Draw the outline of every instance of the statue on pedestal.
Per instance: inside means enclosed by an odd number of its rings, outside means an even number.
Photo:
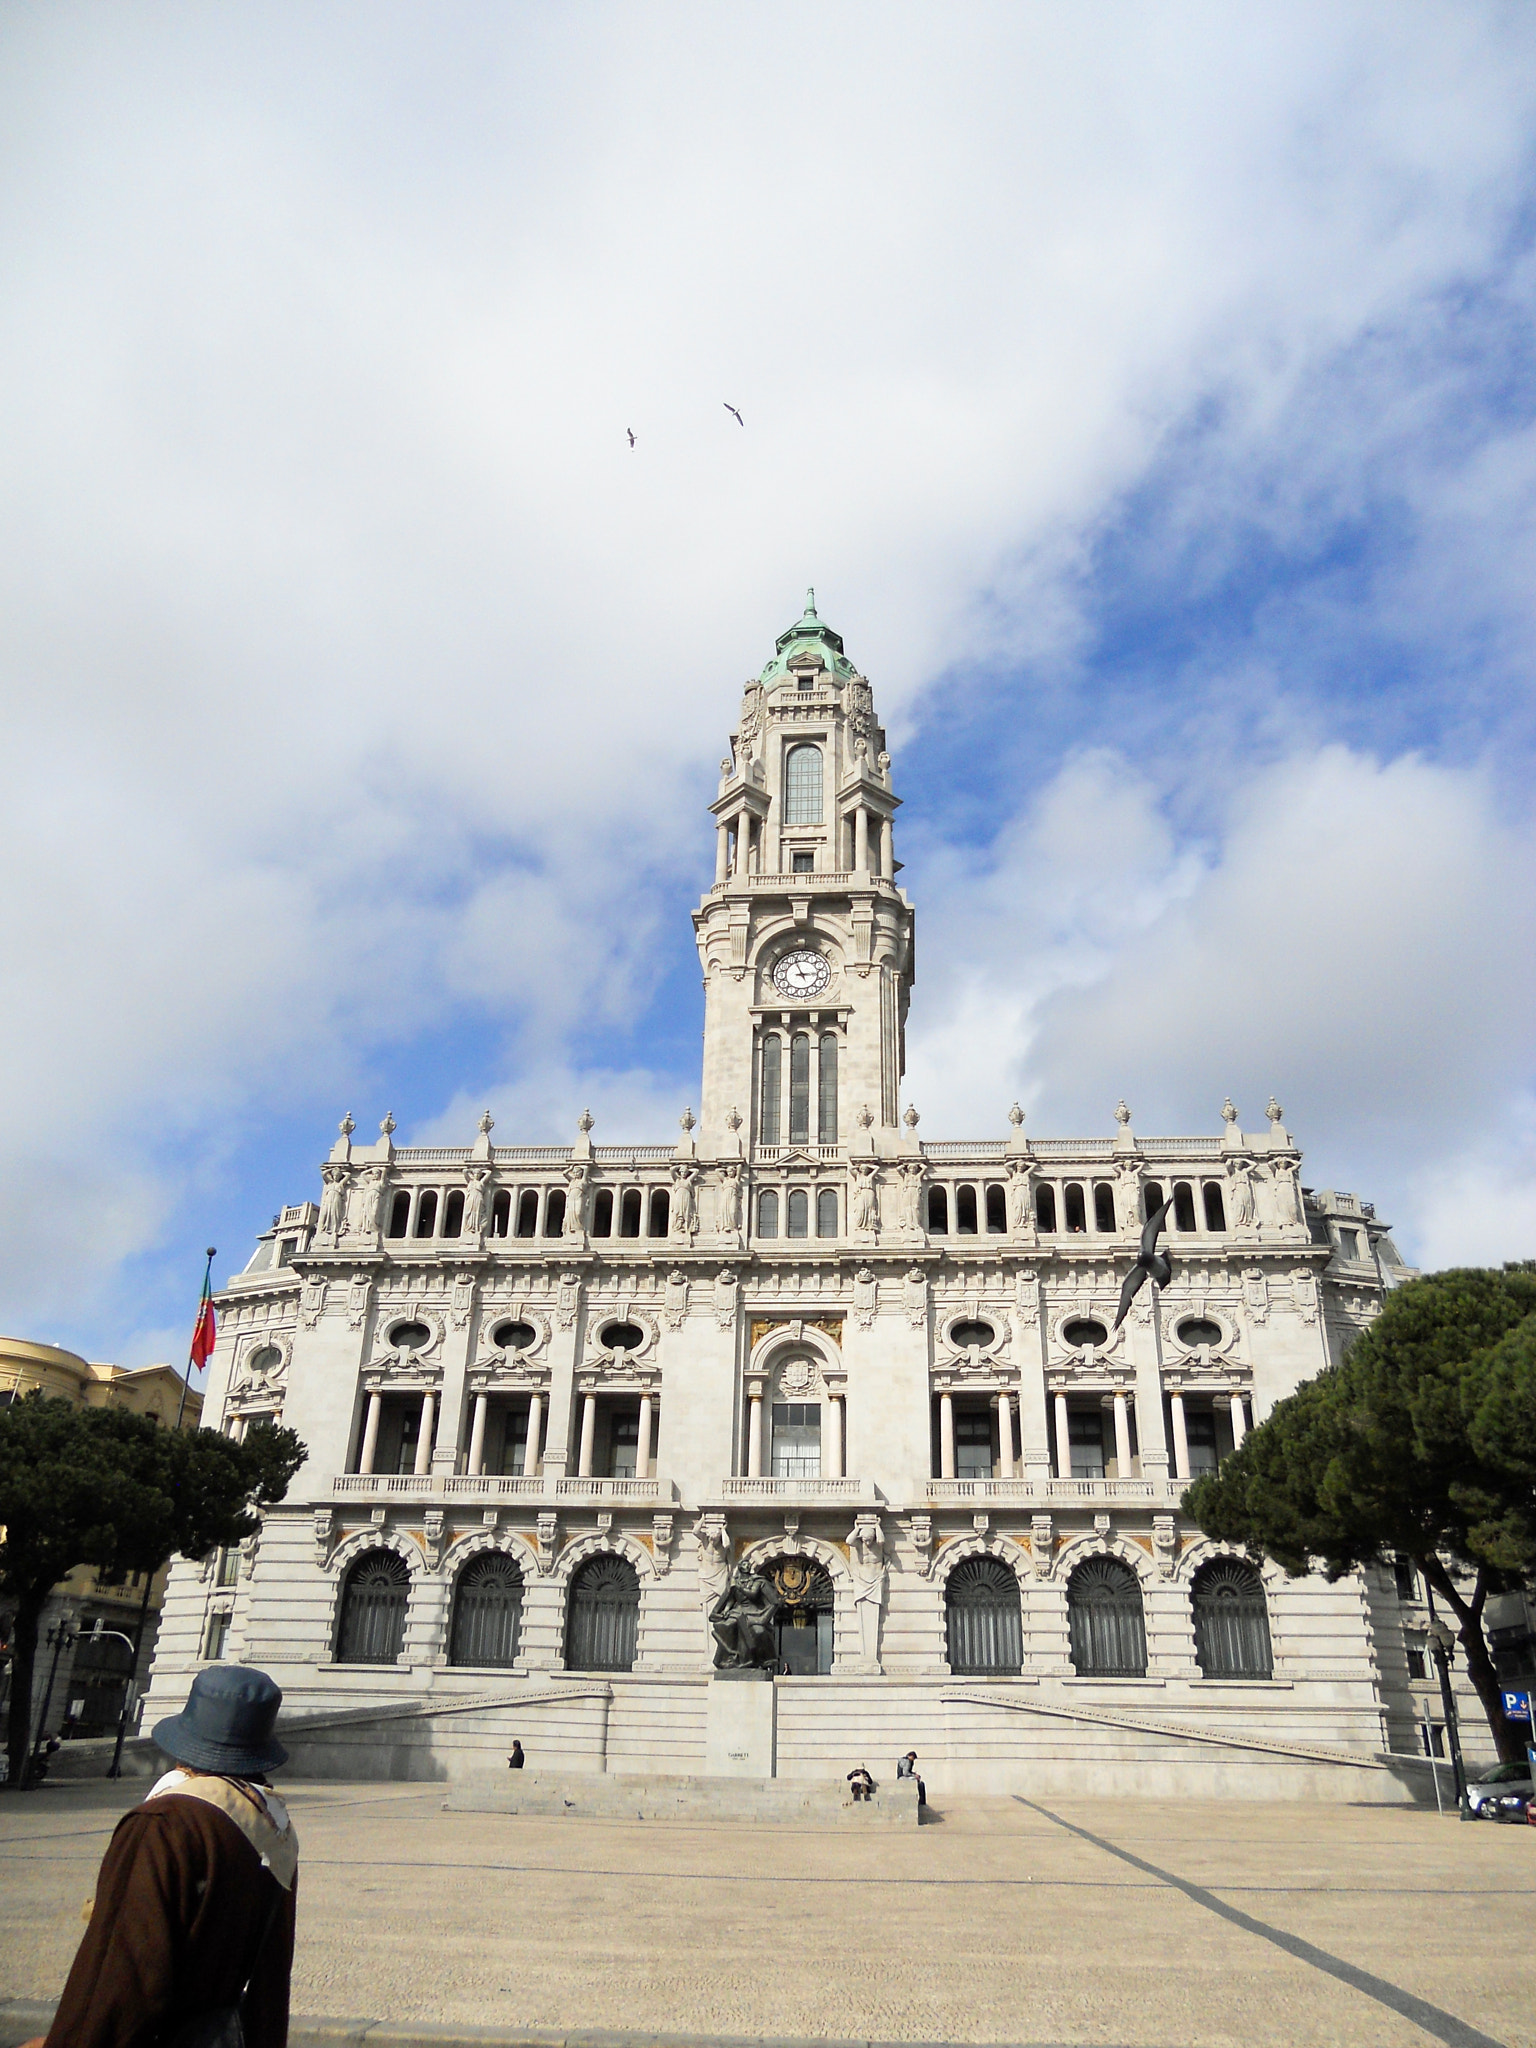
[[[770,1579],[751,1564],[738,1564],[707,1617],[716,1642],[715,1671],[757,1671],[770,1678],[779,1662],[777,1624],[783,1603],[778,1591]]]

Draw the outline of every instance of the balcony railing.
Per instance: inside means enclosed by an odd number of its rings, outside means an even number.
[[[931,1502],[1002,1501],[1032,1500],[1043,1505],[1119,1501],[1146,1501],[1168,1499],[1181,1492],[1188,1482],[1155,1480],[1150,1478],[1099,1479],[1074,1479],[1051,1477],[1039,1480],[991,1478],[934,1478],[928,1481],[927,1494]]]
[[[555,1498],[569,1500],[585,1500],[654,1501],[660,1498],[660,1482],[656,1479],[585,1477],[563,1477],[554,1482]]]
[[[333,1479],[333,1492],[340,1497],[419,1500],[443,1497],[487,1502],[511,1498],[535,1500],[655,1502],[662,1498],[661,1482],[655,1478],[558,1477],[542,1475],[467,1475],[433,1474],[417,1475],[341,1474]]]
[[[795,1503],[872,1500],[874,1496],[872,1484],[863,1478],[797,1478],[770,1476],[736,1475],[722,1480],[721,1497],[728,1501],[768,1500]]]

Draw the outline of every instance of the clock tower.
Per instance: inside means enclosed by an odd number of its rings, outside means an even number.
[[[811,592],[802,618],[779,636],[772,660],[747,684],[712,812],[717,828],[716,880],[694,915],[706,997],[700,1141],[704,1154],[827,1158],[847,1149],[895,1152],[906,1017],[913,974],[914,912],[896,882],[890,766],[869,685],[846,657],[842,638],[819,619]]]

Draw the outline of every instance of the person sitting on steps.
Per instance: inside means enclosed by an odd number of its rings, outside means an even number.
[[[918,1789],[918,1803],[920,1808],[927,1804],[925,1783],[916,1772],[917,1751],[913,1750],[897,1761],[896,1772],[898,1780],[907,1779],[915,1781]]]
[[[866,1767],[861,1764],[848,1774],[848,1781],[852,1789],[852,1796],[855,1803],[870,1800],[874,1789],[874,1782]]]

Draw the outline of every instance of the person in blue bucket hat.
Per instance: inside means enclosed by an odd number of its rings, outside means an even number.
[[[288,1814],[268,1783],[268,1774],[288,1759],[273,1731],[283,1694],[265,1672],[223,1663],[198,1673],[183,1711],[154,1725],[153,1740],[174,1765],[118,1824],[103,1861],[88,1923],[45,2043],[53,2048],[286,2048],[299,1844]]]

